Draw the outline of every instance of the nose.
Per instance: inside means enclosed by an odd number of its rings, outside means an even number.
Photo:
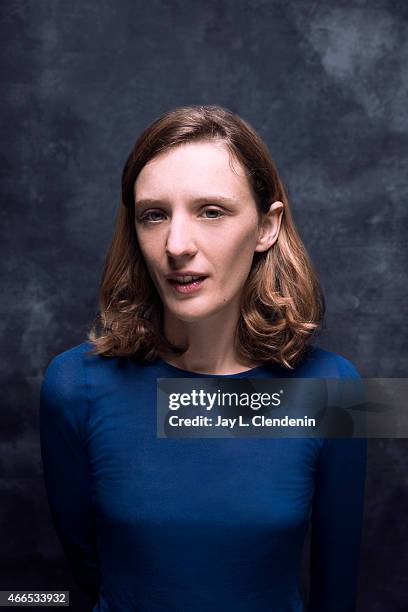
[[[193,234],[192,228],[185,216],[179,215],[175,215],[170,222],[167,236],[166,247],[166,254],[171,258],[177,258],[194,255],[197,251]]]

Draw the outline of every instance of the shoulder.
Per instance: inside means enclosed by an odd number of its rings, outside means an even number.
[[[91,406],[95,397],[106,394],[112,386],[113,381],[117,381],[117,372],[121,370],[121,358],[110,358],[90,353],[94,346],[90,341],[85,341],[58,354],[52,358],[45,370],[40,392],[40,425],[42,436],[49,430],[57,428],[66,431],[73,431],[84,439],[86,439],[90,418]]]
[[[81,367],[75,347],[56,356],[50,361],[45,371],[40,392],[40,432],[42,445],[48,440],[52,439],[60,432],[65,432],[61,435],[66,436],[73,432],[80,438],[85,434],[87,419],[86,387],[83,380]]]
[[[110,393],[119,386],[126,383],[129,379],[144,381],[147,375],[155,373],[155,366],[139,364],[126,357],[109,357],[90,353],[94,346],[90,341],[85,341],[80,344],[66,350],[53,357],[46,368],[41,389],[41,398],[48,398],[60,402],[90,402],[99,397]]]
[[[68,386],[70,388],[81,380],[87,377],[88,371],[92,370],[101,374],[101,377],[109,371],[119,367],[123,359],[119,357],[108,357],[90,353],[94,346],[90,341],[85,341],[80,344],[66,350],[53,357],[46,368],[44,382],[57,383],[62,390]]]
[[[83,360],[85,351],[90,349],[85,342],[53,357],[46,368],[43,379],[40,392],[40,424],[42,436],[51,423],[58,423],[72,426],[77,430],[83,430],[87,419],[87,391],[83,368]]]
[[[294,375],[301,377],[313,377],[344,378],[360,378],[360,374],[354,364],[348,359],[340,354],[323,349],[316,345],[313,345],[308,347],[303,357],[296,367]]]
[[[52,391],[61,395],[70,394],[74,388],[79,386],[79,384],[83,378],[83,361],[85,357],[85,352],[90,348],[89,343],[84,342],[53,357],[46,368],[42,386],[42,392],[47,391],[48,393]]]

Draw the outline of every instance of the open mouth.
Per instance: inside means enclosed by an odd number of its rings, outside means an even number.
[[[207,276],[200,276],[198,277],[187,277],[186,280],[181,281],[180,279],[167,279],[168,281],[177,292],[182,293],[189,293],[200,289],[204,282]]]

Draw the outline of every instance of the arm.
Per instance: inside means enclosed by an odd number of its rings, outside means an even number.
[[[316,480],[312,511],[311,565],[311,587],[309,612],[351,612],[355,610],[356,602],[364,500],[364,488],[367,439],[324,439]]]
[[[88,404],[86,394],[86,388],[80,356],[72,351],[68,351],[53,359],[47,368],[41,389],[40,404],[40,426],[41,448],[45,484],[53,521],[62,546],[74,575],[80,586],[95,600],[99,589],[99,573],[94,516],[92,510],[92,496],[86,445],[86,427],[88,415]]]
[[[323,440],[316,474],[311,521],[312,528],[311,551],[311,585],[309,603],[309,612],[353,612],[356,608],[360,550],[363,521],[367,442],[365,438],[328,438]],[[352,364],[338,356],[338,378],[361,378]],[[362,387],[356,386],[357,396]]]

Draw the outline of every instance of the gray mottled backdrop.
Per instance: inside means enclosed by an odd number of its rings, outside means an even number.
[[[249,120],[267,142],[288,189],[296,221],[323,283],[329,314],[320,344],[353,360],[363,376],[404,377],[407,371],[407,224],[408,61],[408,2],[387,0],[268,1],[102,0],[16,0],[1,3],[2,79],[1,249],[2,285],[0,322],[3,341],[1,367],[2,386],[0,475],[1,589],[71,589],[74,610],[87,610],[87,602],[72,582],[51,524],[43,486],[38,435],[38,395],[44,369],[53,355],[82,341],[97,306],[97,287],[119,200],[120,176],[124,161],[140,131],[165,110],[185,104],[222,104]],[[359,611],[401,612],[407,609],[408,524],[407,440],[374,440],[370,442],[365,527],[362,551]]]

